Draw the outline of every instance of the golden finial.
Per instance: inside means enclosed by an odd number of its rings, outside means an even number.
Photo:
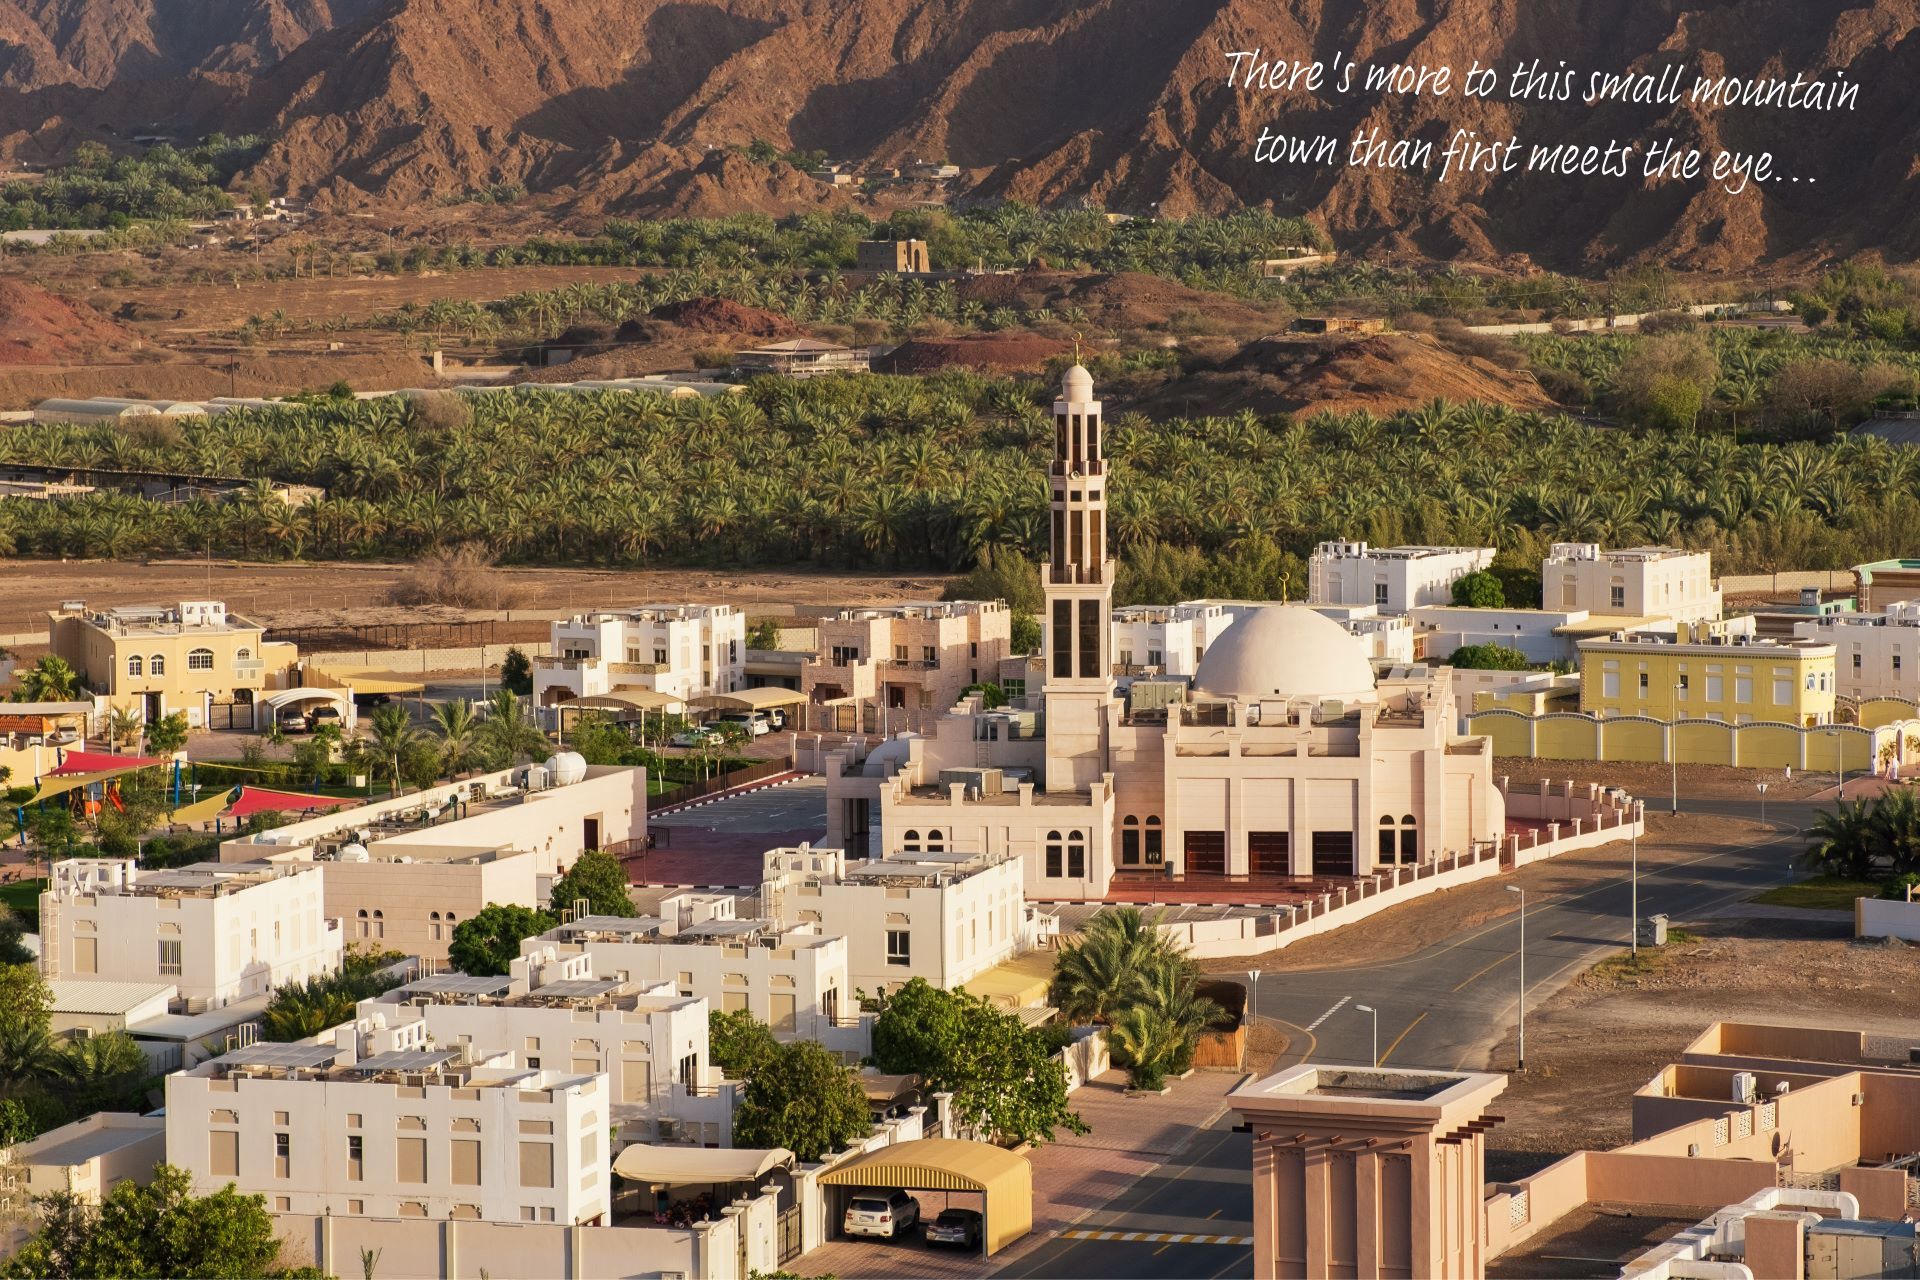
[[[1074,352],[1076,365],[1082,363],[1081,354],[1081,346],[1082,334],[1080,330],[1075,330],[1073,335],[1074,339]]]

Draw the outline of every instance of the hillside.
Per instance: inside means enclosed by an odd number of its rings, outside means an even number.
[[[86,138],[123,139],[161,122],[175,134],[260,132],[274,141],[249,180],[345,206],[430,201],[501,183],[522,183],[572,215],[823,208],[851,200],[785,164],[761,165],[731,151],[757,139],[860,163],[942,158],[964,168],[954,196],[1098,201],[1116,209],[1178,213],[1254,203],[1317,216],[1346,247],[1574,267],[1652,256],[1706,269],[1735,269],[1766,258],[1877,247],[1904,258],[1920,254],[1913,147],[1920,111],[1904,88],[1920,71],[1920,0],[1457,0],[1208,0],[1145,6],[1108,0],[585,0],[0,0],[0,154],[43,160]],[[1845,76],[1864,87],[1858,110],[1836,113],[1445,99],[1310,98],[1227,88],[1223,50],[1249,49],[1435,64],[1570,58],[1587,70],[1657,70],[1674,60],[1715,74]],[[1436,186],[1424,175],[1255,164],[1250,150],[1262,127],[1348,137],[1361,125],[1442,142],[1451,130],[1588,144],[1661,132],[1693,145],[1776,151],[1783,173],[1817,180],[1730,195],[1705,180],[1654,186],[1618,178],[1473,177]]]

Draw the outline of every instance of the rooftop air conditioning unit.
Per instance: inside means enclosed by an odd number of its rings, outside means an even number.
[[[1757,1079],[1754,1073],[1743,1071],[1735,1074],[1732,1079],[1732,1092],[1733,1100],[1744,1105],[1753,1105],[1757,1100]]]

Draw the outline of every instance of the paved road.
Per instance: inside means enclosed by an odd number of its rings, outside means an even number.
[[[1282,1023],[1294,1039],[1284,1060],[1366,1064],[1373,1055],[1373,1019],[1353,1006],[1368,1005],[1379,1011],[1379,1052],[1388,1063],[1451,1069],[1480,1067],[1489,1049],[1513,1026],[1520,990],[1518,953],[1521,918],[1517,912],[1395,962],[1272,975],[1258,986],[1257,1015]],[[1188,1244],[1097,1237],[1110,1232],[1251,1234],[1250,1139],[1231,1132],[1229,1115],[1200,1135],[1182,1153],[1140,1179],[1097,1213],[1000,1273],[1005,1276],[1215,1277],[1251,1275],[1251,1248],[1240,1243]],[[1798,835],[1820,805],[1768,803],[1766,817],[1779,834],[1758,846],[1717,852],[1687,863],[1645,870],[1638,879],[1641,915],[1663,912],[1678,921],[1794,877],[1791,859],[1803,845]],[[1632,891],[1629,874],[1570,894],[1527,898],[1526,981],[1529,1005],[1546,997],[1579,968],[1628,944]],[[1681,794],[1681,811],[1757,818],[1757,801],[1694,798]]]

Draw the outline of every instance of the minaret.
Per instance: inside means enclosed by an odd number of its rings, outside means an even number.
[[[1051,468],[1051,543],[1044,579],[1047,614],[1044,693],[1047,747],[1046,787],[1050,791],[1085,790],[1106,771],[1107,730],[1112,699],[1111,608],[1113,570],[1106,537],[1107,473],[1102,450],[1101,403],[1093,398],[1092,375],[1078,363],[1067,371],[1054,407],[1055,453]]]

